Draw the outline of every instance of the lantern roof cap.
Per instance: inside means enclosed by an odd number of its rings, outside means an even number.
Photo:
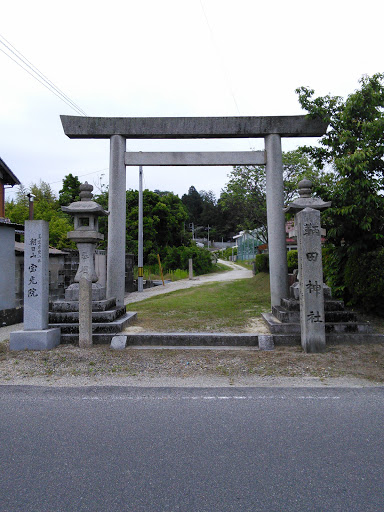
[[[321,198],[312,197],[312,182],[307,179],[303,179],[298,185],[299,193],[300,197],[289,204],[287,208],[283,209],[285,213],[296,213],[306,208],[310,208],[318,210],[324,210],[331,207],[331,202],[324,202]]]
[[[71,215],[78,214],[92,214],[100,216],[104,216],[109,215],[109,212],[103,209],[101,205],[92,200],[93,196],[92,191],[94,187],[86,182],[80,185],[80,201],[73,202],[68,206],[61,206],[62,211]]]

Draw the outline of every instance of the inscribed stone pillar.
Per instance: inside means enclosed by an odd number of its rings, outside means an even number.
[[[297,232],[299,277],[300,287],[300,313],[301,335],[301,343],[304,350],[311,353],[324,351],[326,342],[325,337],[325,325],[324,302],[323,279],[321,245],[320,211],[310,208],[306,208],[295,215],[295,223]]]
[[[48,329],[49,276],[49,223],[42,220],[31,220],[25,222],[24,280],[24,330],[11,332],[10,337],[10,350],[46,350],[56,347],[60,342],[60,328],[54,328]]]
[[[288,297],[288,272],[286,250],[285,218],[283,210],[284,203],[283,182],[283,172],[281,142],[281,137],[276,134],[272,134],[265,137],[266,159],[266,185],[267,207],[268,244],[271,298],[271,305],[276,306],[280,305],[281,299]]]
[[[48,328],[49,278],[49,226],[48,222],[41,220],[25,221],[25,240],[24,263],[24,330],[43,330]]]
[[[125,138],[119,135],[113,135],[110,140],[110,159],[109,182],[109,205],[108,238],[107,269],[107,297],[116,297],[116,306],[124,306],[125,273],[125,255],[126,233],[126,177],[125,158],[126,142]]]

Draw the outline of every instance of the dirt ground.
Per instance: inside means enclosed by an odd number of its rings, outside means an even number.
[[[59,385],[94,384],[105,382],[117,383],[124,379],[128,379],[130,386],[143,381],[147,382],[156,381],[167,383],[175,379],[186,382],[190,379],[200,384],[212,378],[229,384],[238,385],[245,382],[249,385],[264,379],[272,378],[276,379],[287,378],[315,381],[330,385],[338,379],[349,379],[368,382],[374,384],[384,383],[384,344],[370,345],[329,346],[324,354],[305,354],[300,347],[278,347],[272,352],[262,352],[255,349],[189,349],[144,349],[130,348],[120,351],[113,351],[107,345],[95,346],[90,349],[83,349],[70,345],[61,345],[53,350],[45,352],[22,351],[18,352],[9,352],[9,342],[1,342],[0,347],[0,384],[38,384],[47,383]]]
[[[277,347],[272,352],[261,352],[256,349],[174,349],[128,348],[122,351],[112,351],[108,345],[96,346],[90,349],[83,349],[70,345],[61,345],[53,350],[45,352],[22,351],[18,352],[9,351],[9,332],[22,328],[22,324],[0,329],[0,384],[21,384],[66,386],[91,385],[208,386],[234,385],[259,386],[356,385],[384,385],[384,344],[329,346],[324,354],[305,354],[300,347]],[[208,281],[239,279],[252,276],[251,272],[235,264],[231,264],[233,271],[226,273],[202,276],[200,280],[171,283],[168,287],[129,295],[127,302],[141,300],[153,295],[201,284]],[[266,326],[257,319],[255,325],[249,325],[249,332],[264,332]],[[132,330],[138,329],[133,325]]]

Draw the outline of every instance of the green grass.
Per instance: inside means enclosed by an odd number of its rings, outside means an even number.
[[[218,282],[156,296],[141,302],[129,304],[129,309],[138,312],[137,325],[146,330],[167,332],[178,331],[239,331],[252,319],[259,317],[261,312],[268,311],[270,307],[269,274],[259,274],[252,278],[234,281],[226,283]]]

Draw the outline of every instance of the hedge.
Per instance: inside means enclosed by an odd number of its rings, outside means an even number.
[[[261,272],[269,273],[269,255],[264,253],[263,253],[261,254],[256,255],[255,260],[255,265],[256,273]]]
[[[344,282],[345,286],[344,293],[344,297],[349,306],[357,306],[368,312],[375,313],[384,317],[384,247],[378,250],[361,254],[350,256],[345,266],[344,275]]]

